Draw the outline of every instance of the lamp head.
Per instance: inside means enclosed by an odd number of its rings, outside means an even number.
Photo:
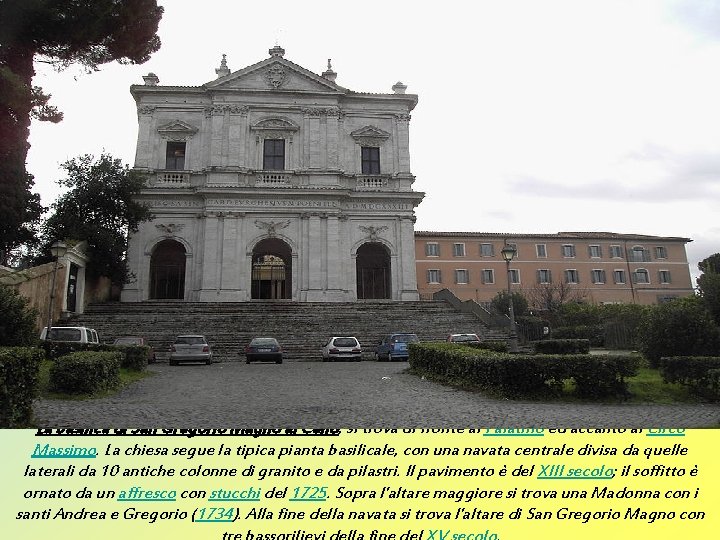
[[[53,257],[59,258],[65,255],[67,251],[67,246],[63,241],[58,240],[53,243],[50,248],[50,251]]]
[[[516,247],[506,244],[501,251],[501,255],[506,262],[509,262],[513,260],[517,253]]]

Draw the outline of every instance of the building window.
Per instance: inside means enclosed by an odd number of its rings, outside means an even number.
[[[671,276],[670,271],[666,270],[660,270],[659,273],[659,279],[660,283],[665,284],[670,284],[671,282]]]
[[[441,283],[441,271],[438,269],[430,269],[428,270],[427,271],[427,282],[430,283]]]
[[[634,246],[631,251],[630,260],[633,262],[648,262],[650,259],[649,252],[641,246]]]
[[[166,170],[184,170],[185,165],[184,160],[185,162],[186,142],[171,142],[167,142],[166,155]]]
[[[509,276],[511,284],[520,284],[520,273],[518,269],[510,269],[509,274]]]
[[[657,246],[655,249],[655,253],[656,259],[666,259],[667,257],[667,248],[664,246]]]
[[[361,168],[362,174],[380,174],[380,151],[379,147],[361,147]]]
[[[545,258],[547,257],[546,246],[545,244],[536,244],[536,254],[538,258]]]
[[[575,246],[571,244],[567,244],[562,246],[562,256],[568,258],[575,257]]]
[[[611,245],[610,248],[610,257],[613,258],[621,258],[623,257],[622,252],[622,247],[618,245]]]
[[[626,283],[625,278],[625,271],[623,270],[614,270],[613,275],[615,285],[616,284],[624,284]]]
[[[264,139],[263,162],[263,170],[284,170],[285,166],[285,139]]]
[[[597,245],[590,245],[589,248],[589,256],[592,258],[601,258],[602,256],[602,251],[601,246]]]
[[[650,283],[648,271],[645,269],[638,269],[633,272],[633,282],[640,284],[648,284]]]
[[[480,255],[483,257],[493,257],[494,255],[494,248],[493,244],[489,243],[483,243],[481,244],[480,245]]]
[[[604,284],[606,281],[605,271],[600,269],[593,269],[595,270],[591,270],[591,276],[593,285],[594,284]]]
[[[454,243],[453,246],[453,256],[458,257],[464,257],[465,255],[465,244],[463,243]]]
[[[456,270],[455,271],[455,280],[456,284],[465,284],[469,283],[469,275],[468,270],[464,269],[458,269]]]
[[[440,253],[439,244],[435,242],[427,242],[425,245],[425,255],[431,257],[438,257]]]
[[[548,284],[552,282],[551,270],[547,269],[539,269],[537,272],[538,283],[541,284]]]
[[[565,271],[565,282],[569,284],[575,284],[579,283],[579,274],[577,270],[575,269],[568,269],[566,270]]]
[[[482,280],[483,284],[494,284],[494,270],[490,269],[485,269],[483,270],[482,271]]]

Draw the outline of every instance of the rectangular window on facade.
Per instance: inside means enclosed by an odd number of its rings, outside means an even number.
[[[441,283],[441,273],[439,269],[430,269],[428,270],[427,271],[427,282],[430,283]]]
[[[614,270],[613,275],[615,285],[616,284],[625,284],[625,271],[623,270]]]
[[[571,244],[567,244],[562,246],[562,256],[567,258],[571,257],[575,257],[575,246]]]
[[[589,256],[592,258],[601,258],[602,256],[602,250],[600,245],[590,245],[589,248]]]
[[[263,170],[285,170],[285,139],[265,139],[263,149]]]
[[[641,246],[635,246],[630,253],[630,260],[634,262],[646,262],[650,261],[650,256],[649,251],[645,249]]]
[[[176,142],[168,141],[166,149],[166,170],[184,170],[185,162],[186,142]]]
[[[536,254],[538,258],[546,258],[547,256],[546,245],[544,244],[536,244]]]
[[[569,270],[565,270],[565,282],[569,284],[575,284],[579,283],[579,274],[577,270],[575,269],[567,269]]]
[[[456,284],[465,284],[469,283],[469,275],[468,270],[464,269],[457,269],[456,271],[455,269]]]
[[[670,284],[671,282],[671,276],[670,271],[666,270],[660,270],[659,273],[659,279],[660,283],[665,284]]]
[[[483,270],[482,271],[482,280],[483,284],[494,284],[494,270],[490,269],[485,269]]]
[[[509,277],[512,284],[520,284],[520,271],[517,269],[510,269]]]
[[[613,258],[621,258],[623,257],[622,252],[622,246],[616,245],[611,245],[610,248],[610,257]]]
[[[463,243],[454,243],[453,246],[453,256],[458,257],[464,257],[465,255],[465,244]]]
[[[537,272],[538,283],[541,284],[548,284],[552,282],[551,270],[547,269],[539,269]]]
[[[664,246],[657,246],[655,249],[655,255],[656,259],[666,259],[667,257],[667,248]]]
[[[362,174],[380,174],[380,151],[379,147],[361,147],[361,168]]]
[[[595,270],[591,270],[591,273],[592,283],[597,284],[604,284],[605,282],[605,271],[600,269],[593,269]]]
[[[633,282],[640,284],[648,284],[650,283],[648,271],[644,269],[639,269],[633,272]]]
[[[434,242],[427,242],[425,245],[425,255],[428,256],[434,257],[438,257],[440,252],[439,248],[439,244]]]
[[[481,244],[480,245],[480,255],[483,257],[493,257],[494,255],[494,248],[493,244],[489,243],[483,243]]]

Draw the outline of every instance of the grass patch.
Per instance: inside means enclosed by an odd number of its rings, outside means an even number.
[[[117,388],[105,390],[94,394],[74,394],[54,393],[49,390],[50,369],[53,362],[50,360],[44,360],[41,364],[39,374],[39,397],[43,399],[76,400],[81,400],[94,399],[108,397],[113,395],[123,388],[135,382],[154,375],[151,371],[137,371],[120,368],[120,383]]]

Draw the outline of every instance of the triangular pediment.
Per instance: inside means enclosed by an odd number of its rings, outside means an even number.
[[[356,139],[361,138],[368,138],[385,139],[390,137],[390,133],[387,132],[375,126],[368,125],[351,132],[351,136]]]
[[[334,93],[340,92],[345,93],[346,89],[325,78],[310,71],[282,57],[273,57],[226,75],[204,85],[207,89],[230,89],[264,91],[286,91]]]
[[[187,137],[191,136],[199,130],[195,127],[181,120],[174,120],[157,128],[157,131],[163,136],[171,138],[180,137]]]
[[[271,130],[294,131],[299,131],[299,126],[288,119],[276,117],[272,117],[270,118],[265,118],[250,126],[250,130]]]

